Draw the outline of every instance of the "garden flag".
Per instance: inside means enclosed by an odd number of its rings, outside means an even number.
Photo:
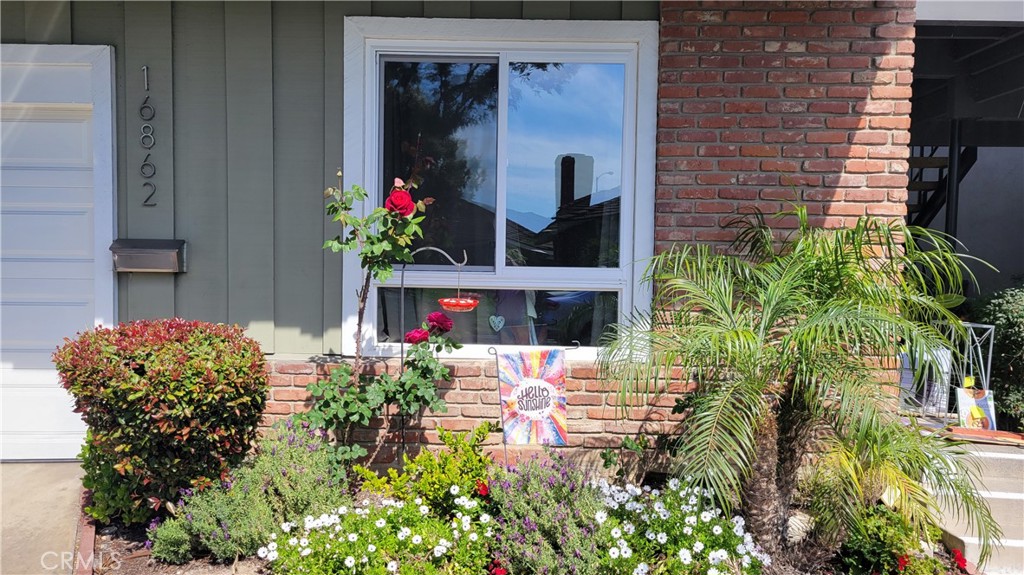
[[[541,349],[537,350],[497,354],[497,358],[503,429],[506,444],[518,445],[539,444],[558,446],[567,445],[564,351],[560,349]]]

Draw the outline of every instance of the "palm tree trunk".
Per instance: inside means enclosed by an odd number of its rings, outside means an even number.
[[[755,438],[755,449],[756,459],[752,462],[750,478],[744,484],[742,497],[744,514],[746,518],[748,529],[762,548],[774,558],[778,556],[783,544],[783,532],[785,512],[777,482],[779,457],[778,450],[778,427],[777,414],[772,410],[759,423]]]

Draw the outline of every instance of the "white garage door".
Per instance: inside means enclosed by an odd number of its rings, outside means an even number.
[[[76,458],[86,429],[79,416],[71,411],[71,397],[61,388],[50,358],[57,346],[80,331],[114,322],[114,283],[109,246],[113,238],[114,212],[112,53],[111,47],[2,45],[0,53],[0,305],[0,460]]]

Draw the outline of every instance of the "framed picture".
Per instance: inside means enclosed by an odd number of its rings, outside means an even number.
[[[994,399],[992,391],[977,387],[957,388],[957,402],[960,427],[983,430],[997,430],[994,406]]]

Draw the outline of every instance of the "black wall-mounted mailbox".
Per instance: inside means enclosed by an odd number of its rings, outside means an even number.
[[[182,273],[186,271],[186,240],[136,239],[118,239],[113,242],[109,248],[113,255],[114,268],[116,272]]]

